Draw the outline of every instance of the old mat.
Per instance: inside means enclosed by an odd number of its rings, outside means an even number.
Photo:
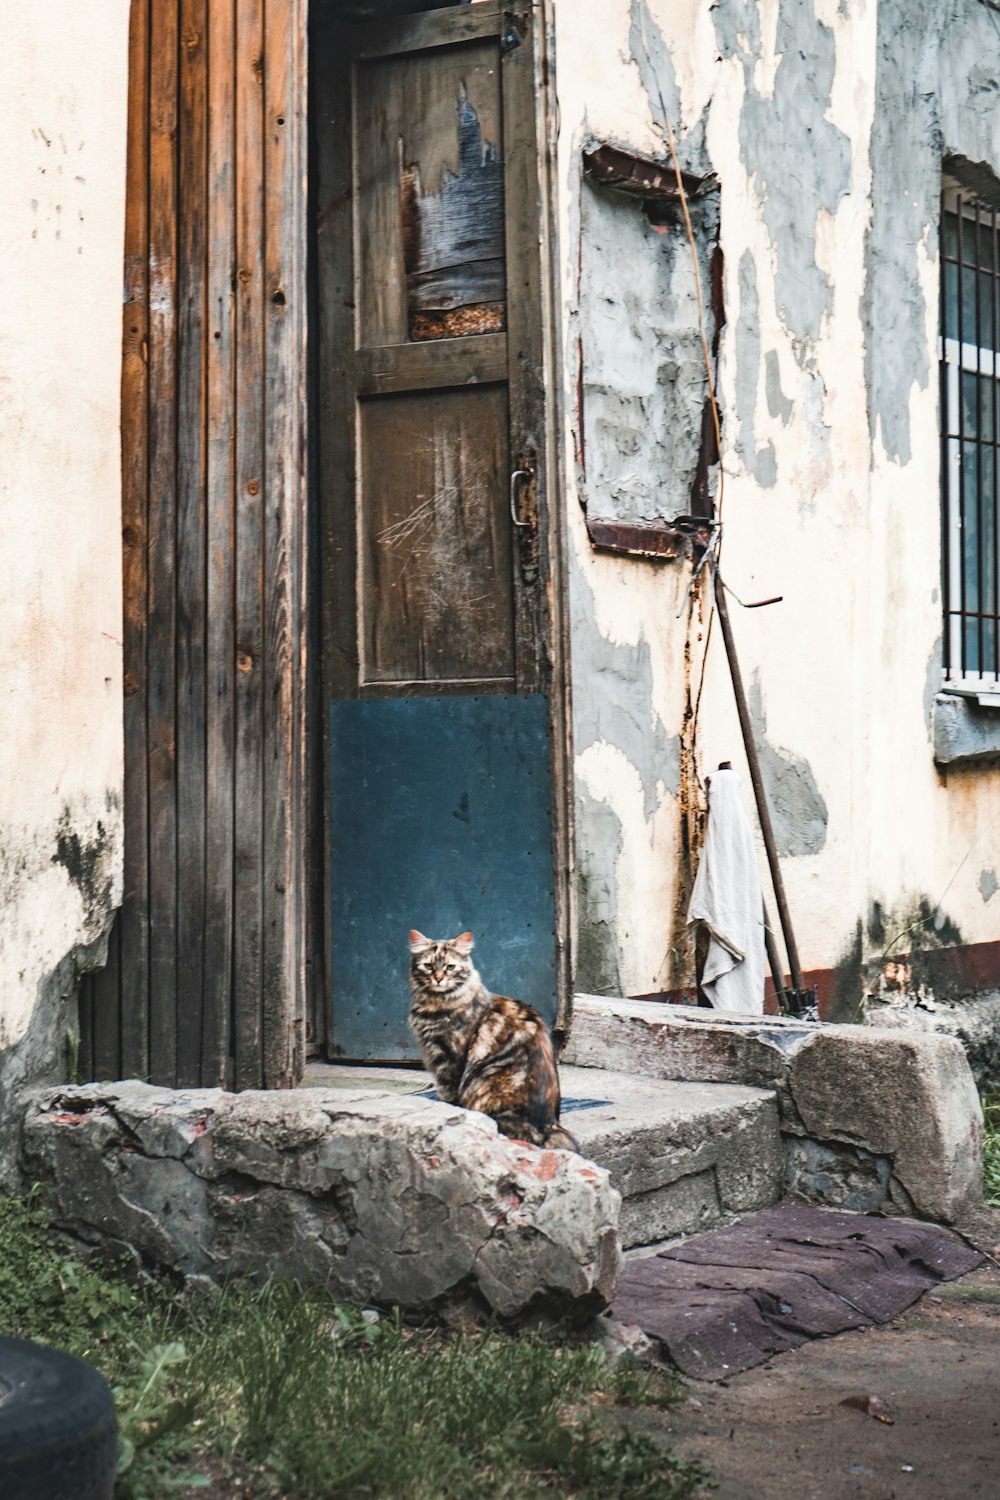
[[[938,1226],[912,1220],[872,1217],[793,1204],[777,1204],[728,1227],[697,1236],[652,1256],[631,1260],[625,1267],[612,1310],[619,1321],[640,1326],[648,1335],[661,1341],[674,1364],[691,1377],[718,1381],[814,1338],[891,1320],[939,1282],[952,1280],[981,1264],[984,1257]]]

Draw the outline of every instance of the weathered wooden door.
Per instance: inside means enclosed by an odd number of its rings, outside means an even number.
[[[344,1056],[405,1057],[414,1051],[406,1024],[406,931],[413,926],[440,938],[472,926],[486,982],[555,1014],[558,987],[551,791],[549,566],[545,500],[535,39],[532,14],[480,3],[356,26],[321,18],[314,46],[318,153],[317,226],[320,332],[320,477],[324,538],[324,688],[327,730],[329,881],[334,1052]]]
[[[80,1066],[87,1077],[142,1077],[166,1085],[275,1086],[297,1081],[304,1051],[305,905],[302,573],[305,538],[305,110],[306,0],[133,0],[131,16],[122,379],[125,825],[124,901],[109,942],[108,965],[82,985]]]

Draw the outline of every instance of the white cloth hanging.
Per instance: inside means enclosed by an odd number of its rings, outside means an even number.
[[[715,1008],[729,1012],[763,1013],[764,977],[764,939],[762,894],[753,837],[740,794],[741,779],[734,770],[716,770],[708,777],[709,807],[707,831],[688,912],[688,924],[703,922],[711,938],[701,986]]]

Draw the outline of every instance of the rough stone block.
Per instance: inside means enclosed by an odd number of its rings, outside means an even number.
[[[871,1024],[882,1028],[954,1036],[962,1045],[978,1088],[983,1095],[1000,1092],[1000,992],[993,991],[963,1000],[959,1003],[949,1003],[927,998],[905,999],[895,1004],[886,1003],[870,1006]]]
[[[852,1206],[852,1194],[861,1193],[869,1207],[892,1201],[927,1217],[950,1220],[981,1191],[982,1113],[972,1074],[960,1043],[950,1037],[860,1026],[821,1024],[775,1018],[724,1016],[689,1007],[582,996],[575,1003],[573,1033],[566,1060],[655,1078],[749,1084],[775,1091],[788,1155],[787,1189],[815,1202]],[[888,1162],[888,1170],[861,1171],[859,1151]]]
[[[933,711],[934,760],[941,765],[970,765],[980,763],[993,763],[1000,760],[1000,714],[995,707],[983,707],[972,697],[944,691],[935,696]]]
[[[126,1248],[142,1260],[192,1276],[290,1276],[325,1287],[332,1297],[429,1310],[472,1300],[508,1319],[539,1309],[585,1316],[608,1305],[622,1260],[617,1230],[620,1199],[603,1168],[565,1151],[545,1151],[503,1138],[489,1118],[412,1096],[341,1089],[230,1094],[218,1090],[174,1091],[128,1082],[48,1090],[29,1101],[22,1129],[22,1158],[25,1172],[48,1186],[62,1225],[88,1241]]]
[[[790,1089],[807,1135],[817,1139],[848,1140],[872,1153],[893,1158],[893,1174],[908,1195],[919,1215],[952,1220],[965,1204],[981,1194],[982,1115],[979,1099],[963,1048],[956,1039],[943,1036],[916,1036],[869,1028],[819,1028],[791,1059]]]
[[[662,1082],[608,1071],[566,1067],[562,1071],[564,1093],[590,1095],[591,1107],[565,1116],[586,1154],[608,1170],[623,1199],[619,1228],[625,1248],[707,1228],[737,1213],[748,1212],[774,1202],[780,1196],[785,1162],[773,1092],[729,1085]]]
[[[787,1071],[787,1056],[811,1031],[809,1024],[785,1018],[723,1016],[699,1008],[580,995],[574,1001],[573,1028],[563,1059],[566,1063],[631,1073],[641,1076],[711,1083],[734,1083],[767,1089],[781,1082]]]

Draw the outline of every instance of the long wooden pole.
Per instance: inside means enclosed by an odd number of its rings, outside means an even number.
[[[779,920],[785,944],[793,990],[802,993],[804,989],[801,970],[766,798],[749,712],[730,622],[724,586],[713,556],[711,561],[715,598],[733,685],[735,700],[766,853],[773,885]]]

